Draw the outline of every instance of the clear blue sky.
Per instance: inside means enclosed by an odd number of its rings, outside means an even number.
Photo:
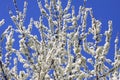
[[[115,36],[117,32],[120,32],[120,8],[119,10],[120,6],[120,0],[87,0],[87,7],[89,7],[93,8],[94,16],[98,19],[102,21],[103,25],[102,26],[104,27],[101,27],[106,29],[107,27],[107,22],[109,19],[113,21],[113,33]],[[6,22],[6,23],[2,28],[3,31],[6,27],[7,29],[7,25],[13,25],[13,22],[12,22],[8,13],[8,6],[12,11],[16,12],[15,11],[12,0],[0,0],[0,20],[4,18]],[[28,7],[27,14],[26,25],[29,21],[29,18],[32,17],[36,20],[38,20],[39,14],[40,14],[39,9],[37,5],[37,0],[27,0],[28,2]],[[80,6],[83,2],[83,0],[73,0],[72,3],[75,7],[76,11],[78,10],[79,4]],[[23,1],[25,0],[17,0],[18,6],[21,11],[23,7]],[[65,5],[67,0],[61,0],[63,4],[64,5]],[[1,34],[2,31],[0,31]],[[0,29],[1,30],[1,27]]]
[[[112,55],[114,51],[114,41],[115,37],[119,31],[120,34],[120,0],[88,0],[87,3],[87,7],[91,7],[93,9],[94,15],[96,18],[97,19],[101,21],[102,21],[103,25],[102,23],[102,28],[103,30],[107,30],[108,28],[107,24],[108,20],[112,20],[113,22],[113,30],[111,44],[110,52],[109,52],[111,55],[107,57],[113,58]],[[14,8],[12,0],[0,0],[0,20],[4,18],[6,23],[1,27],[0,28],[0,36],[1,34],[8,26],[9,25],[13,25],[14,27],[14,25],[8,13],[8,7],[14,12],[15,12],[15,8]],[[33,17],[34,20],[38,20],[39,18],[40,13],[39,10],[37,3],[37,0],[27,0],[28,4],[27,17],[25,23],[26,26],[29,22],[30,17]],[[75,7],[76,11],[76,13],[79,7],[79,5],[83,4],[83,0],[73,0],[72,3]],[[22,10],[23,6],[23,1],[25,0],[17,0],[17,5],[18,3],[19,10]],[[62,0],[63,5],[65,5],[67,0]],[[120,35],[119,38],[120,40]]]

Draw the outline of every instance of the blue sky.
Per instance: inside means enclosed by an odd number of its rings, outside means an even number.
[[[119,10],[120,6],[120,0],[88,0],[87,3],[87,7],[89,7],[93,8],[94,15],[97,19],[101,20],[103,24],[103,28],[107,28],[107,22],[109,19],[113,21],[113,28],[114,32],[112,33],[117,34],[115,33],[120,32],[120,8]],[[14,13],[15,11],[12,0],[0,0],[0,19],[4,18],[6,21],[6,23],[3,28],[4,30],[10,23],[10,25],[14,25],[13,24],[8,13],[8,6]],[[37,0],[27,0],[28,2],[28,6],[27,17],[26,22],[29,22],[29,18],[32,17],[36,20],[38,20],[39,14],[40,14],[39,9],[36,3],[37,3]],[[72,3],[75,7],[76,11],[78,10],[79,4],[80,6],[83,2],[83,0],[73,0]],[[23,1],[25,0],[17,0],[17,5],[18,3],[19,10],[22,10],[23,6]],[[66,1],[68,0],[62,0],[63,5],[66,5]]]
[[[114,52],[114,40],[118,32],[119,34],[120,32],[120,8],[119,10],[120,6],[120,0],[88,0],[87,3],[86,7],[91,7],[93,10],[94,15],[96,18],[97,19],[101,21],[102,23],[102,30],[104,31],[108,29],[108,24],[107,26],[108,20],[112,20],[113,22],[113,31],[112,36],[111,43],[110,47],[111,46],[109,53],[110,55],[107,57],[112,58],[114,57],[112,56]],[[15,26],[11,19],[10,18],[8,11],[8,6],[15,14],[15,10],[12,0],[0,0],[0,20],[4,18],[6,23],[1,27],[0,28],[0,36],[1,34],[8,26],[9,25],[13,25],[15,28]],[[40,12],[37,4],[37,0],[27,0],[28,4],[27,16],[26,19],[25,24],[26,26],[29,22],[29,20],[32,16],[34,20],[38,20],[39,18]],[[75,6],[76,13],[78,11],[79,7],[79,6],[83,4],[83,0],[73,0],[71,4]],[[22,10],[23,6],[23,1],[25,0],[17,0],[17,2],[19,10]],[[66,5],[67,0],[61,0],[64,7],[65,4]],[[17,42],[16,46],[17,48],[17,44],[18,44]],[[119,38],[120,40],[120,35]],[[34,33],[35,35],[35,32]]]
[[[107,22],[108,20],[112,20],[113,22],[113,32],[114,36],[118,33],[116,32],[120,32],[120,8],[119,10],[120,6],[120,0],[87,0],[87,7],[89,7],[93,8],[94,16],[101,21],[102,21],[103,24],[102,27],[103,25],[102,29],[107,29]],[[0,29],[2,29],[2,30],[6,29],[8,25],[14,25],[10,18],[9,14],[8,13],[8,6],[14,13],[15,11],[12,0],[0,0],[0,20],[4,18],[6,22],[6,24],[1,28]],[[39,14],[40,14],[39,9],[37,5],[37,0],[27,0],[28,4],[28,8],[27,13],[26,23],[25,24],[27,25],[31,16],[32,18],[33,16],[34,20],[38,20]],[[75,7],[76,11],[77,12],[79,5],[81,5],[83,2],[83,0],[73,0],[72,3]],[[23,6],[23,1],[25,0],[17,0],[17,5],[18,3],[19,10],[22,10]],[[68,0],[61,0],[64,6],[65,4],[66,6],[66,1]],[[0,35],[1,33],[3,31],[0,31]]]

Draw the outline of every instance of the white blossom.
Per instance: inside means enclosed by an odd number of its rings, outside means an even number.
[[[5,20],[3,18],[0,22],[0,26],[2,26],[5,22]]]
[[[113,60],[110,59],[105,56],[108,55],[111,43],[112,27],[112,20],[108,21],[108,30],[107,30],[103,33],[101,33],[101,28],[102,22],[94,17],[93,14],[92,8],[86,8],[86,4],[87,0],[84,0],[84,5],[79,7],[78,15],[76,15],[75,8],[73,5],[71,8],[72,0],[68,0],[68,2],[65,8],[63,8],[61,0],[41,0],[37,0],[38,6],[40,10],[40,14],[41,14],[38,21],[33,18],[30,18],[30,23],[26,26],[24,23],[26,19],[24,19],[28,16],[26,15],[27,11],[27,5],[29,5],[26,0],[24,3],[22,13],[18,8],[16,0],[13,0],[16,12],[15,15],[9,8],[9,14],[16,27],[15,30],[12,26],[8,26],[8,28],[1,34],[0,46],[0,80],[28,80],[26,79],[33,80],[86,80],[90,80],[91,78],[96,80],[100,79],[101,80],[106,80],[107,78],[113,80],[119,80],[120,72],[119,67],[120,69],[120,49],[118,43],[119,45],[119,38],[118,34],[114,42],[115,44],[115,50],[112,54],[114,58]],[[91,23],[91,27],[87,28],[87,19],[90,14]],[[34,28],[38,29],[38,34],[34,34],[31,32]],[[3,18],[0,22],[0,26],[1,26],[5,23]],[[17,48],[13,46],[17,43],[19,43],[18,47]],[[105,41],[102,40],[104,40],[101,36],[105,36]],[[17,41],[16,38],[16,34],[19,39]],[[105,43],[100,45],[100,41]],[[18,70],[21,66],[23,69]],[[5,47],[6,51],[2,51]],[[3,46],[1,44],[5,44],[4,43],[7,45]],[[110,69],[109,65],[113,66]],[[41,4],[44,1],[45,4]],[[70,8],[71,12],[68,12]],[[48,21],[44,22],[44,19]],[[110,64],[106,65],[106,62]],[[93,67],[90,70],[89,67]],[[90,34],[92,38],[89,37]],[[81,22],[81,24],[77,23]],[[48,22],[48,24],[45,23]],[[6,38],[5,40],[3,39]],[[88,40],[91,39],[90,41]],[[89,55],[87,56],[84,55]],[[51,75],[50,73],[51,70]]]

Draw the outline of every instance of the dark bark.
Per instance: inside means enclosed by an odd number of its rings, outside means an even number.
[[[7,77],[7,76],[4,71],[1,60],[0,62],[0,67],[2,71],[4,80],[8,80]]]

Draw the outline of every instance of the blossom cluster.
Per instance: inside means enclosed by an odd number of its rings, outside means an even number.
[[[24,0],[24,4],[23,11],[19,11],[16,0],[13,0],[14,6],[15,6],[16,14],[14,15],[13,11],[9,9],[9,14],[12,20],[16,26],[14,29],[12,25],[9,25],[7,29],[1,34],[0,43],[0,79],[3,80],[108,80],[106,79],[115,80],[119,80],[120,78],[120,49],[118,46],[119,41],[117,36],[115,40],[115,44],[114,61],[111,60],[106,57],[109,51],[110,47],[110,43],[112,32],[112,20],[108,21],[108,30],[107,30],[103,33],[101,33],[101,21],[96,19],[93,15],[93,13],[92,8],[86,8],[85,4],[86,0],[84,1],[84,5],[79,7],[78,15],[76,15],[75,11],[75,7],[71,5],[72,0],[68,0],[66,7],[63,10],[61,0],[44,0],[44,5],[42,4],[42,0],[37,0],[38,6],[40,10],[41,14],[39,18],[39,21],[34,20],[34,18],[31,18],[28,26],[24,25],[26,14],[28,2]],[[14,48],[13,45],[15,41],[14,34],[17,34],[19,38],[19,49]],[[32,31],[33,28],[37,28],[39,32],[40,37],[36,36],[38,35],[33,35],[31,31]],[[90,26],[87,30],[87,19],[88,15],[90,15],[91,21],[91,28]],[[7,53],[3,54],[3,53],[1,44],[5,41],[3,40],[6,39],[5,48]],[[99,44],[102,40],[103,35],[104,37],[105,35],[105,41],[104,45],[100,46],[99,45]],[[87,40],[89,35],[92,35],[93,39],[91,42]],[[5,21],[4,19],[0,21],[0,26],[4,25]],[[19,70],[19,68],[18,64],[22,64],[23,70]],[[85,53],[86,53],[92,56],[88,58],[83,55]],[[48,25],[43,22],[44,19],[47,19]],[[111,69],[109,66],[105,65],[105,62],[111,65],[112,67]],[[88,63],[94,68],[90,70]],[[5,55],[5,61],[3,61],[4,55]],[[11,55],[15,55],[14,59]],[[71,13],[68,11],[71,10]],[[13,60],[13,63],[10,61]],[[70,24],[72,25],[67,25]]]

